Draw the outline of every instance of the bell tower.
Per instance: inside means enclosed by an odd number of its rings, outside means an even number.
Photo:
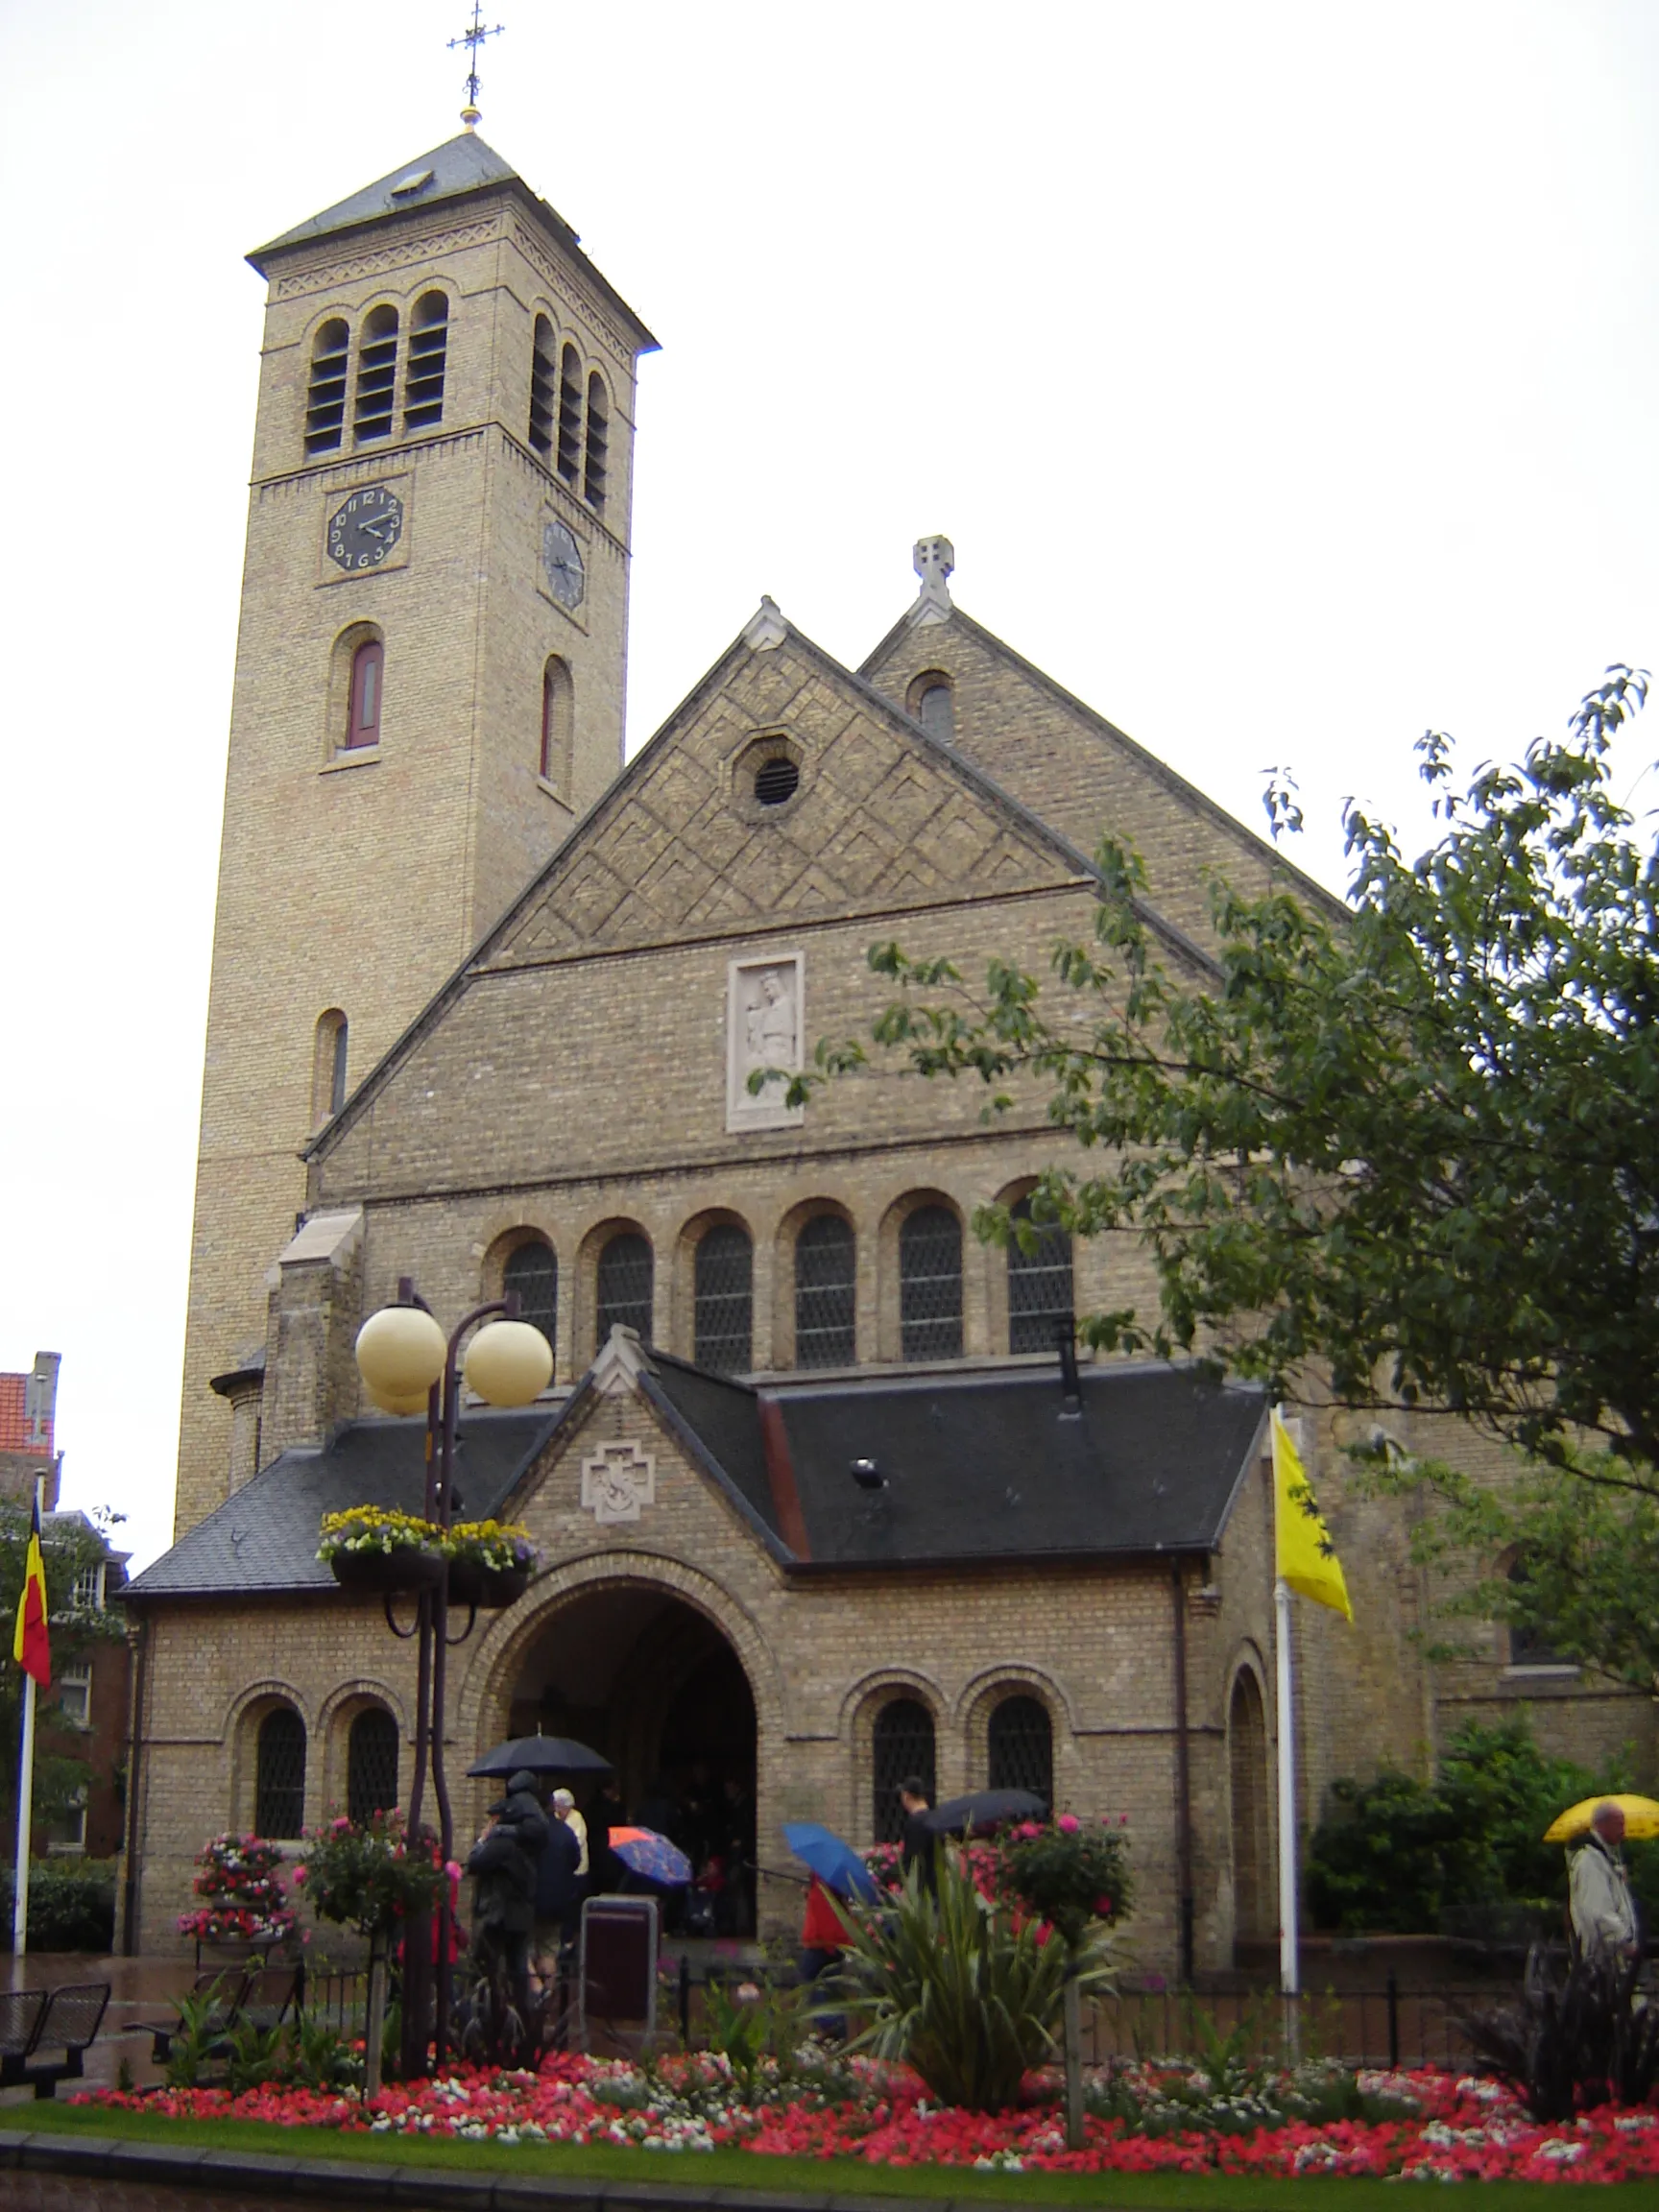
[[[176,1524],[180,1534],[225,1499],[231,1484],[232,1417],[265,1334],[266,1272],[293,1234],[305,1185],[299,1152],[617,774],[622,751],[637,361],[656,341],[582,252],[575,231],[470,130],[252,252],[268,289],[226,787],[194,1218]]]

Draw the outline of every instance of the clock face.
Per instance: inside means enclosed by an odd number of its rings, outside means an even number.
[[[397,494],[383,486],[370,484],[351,493],[328,519],[327,555],[344,570],[350,572],[372,569],[381,565],[399,541],[403,523],[403,506]]]
[[[585,571],[580,546],[570,530],[562,522],[550,521],[545,525],[543,537],[543,562],[550,589],[557,600],[567,608],[574,609],[580,604],[585,592]]]

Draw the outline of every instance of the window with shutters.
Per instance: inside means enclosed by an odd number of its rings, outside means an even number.
[[[608,396],[604,382],[598,372],[592,372],[588,380],[586,446],[584,475],[584,497],[597,511],[605,504],[608,463],[609,424]]]
[[[897,1796],[901,1783],[913,1777],[920,1780],[930,1804],[935,1798],[935,1735],[933,1719],[926,1707],[914,1697],[900,1696],[884,1704],[875,1719],[873,1736],[873,1834],[877,1841],[900,1841],[905,1815]]]
[[[529,442],[534,451],[544,459],[551,457],[555,441],[558,399],[554,331],[548,317],[539,315],[535,321],[528,431]]]
[[[855,1240],[853,1226],[837,1214],[818,1214],[804,1224],[795,1241],[795,1365],[803,1369],[853,1365],[855,1360]]]
[[[963,1352],[962,1245],[960,1222],[954,1213],[945,1206],[928,1203],[910,1213],[902,1223],[899,1241],[902,1334],[902,1358],[906,1361],[960,1358]]]
[[[305,417],[304,448],[307,457],[338,450],[343,444],[349,351],[349,330],[344,319],[330,319],[320,327],[313,345]]]
[[[1068,1232],[1054,1223],[1032,1224],[1031,1200],[1024,1196],[1009,1210],[1013,1221],[1030,1227],[1034,1241],[1028,1252],[1017,1236],[1011,1237],[1007,1249],[1009,1348],[1012,1353],[1055,1351],[1057,1325],[1070,1320],[1074,1310],[1071,1240]]]
[[[555,460],[558,473],[573,487],[579,483],[581,475],[583,392],[580,364],[575,348],[566,343],[561,355],[558,418]]]
[[[398,1733],[394,1717],[382,1707],[367,1707],[351,1719],[348,1742],[348,1812],[352,1822],[366,1821],[376,1812],[388,1812],[398,1804]]]
[[[654,1257],[650,1241],[638,1232],[625,1232],[611,1238],[600,1252],[597,1268],[596,1348],[602,1347],[617,1323],[635,1329],[643,1340],[650,1341],[653,1325]]]
[[[373,309],[366,319],[359,337],[353,417],[353,443],[359,445],[389,437],[393,429],[399,320],[397,308],[385,304]]]
[[[445,295],[435,290],[420,297],[413,312],[405,371],[403,428],[405,432],[437,426],[442,421],[445,380],[449,304]]]
[[[1053,1764],[1052,1728],[1049,1714],[1041,1700],[1026,1694],[1004,1697],[991,1713],[988,1729],[988,1786],[992,1789],[1017,1789],[1030,1791],[1050,1806],[1053,1798]]]
[[[753,1292],[753,1248],[749,1234],[737,1224],[720,1223],[707,1231],[697,1244],[694,1259],[694,1362],[713,1373],[739,1373],[752,1366]]]
[[[556,1343],[558,1283],[558,1257],[545,1241],[538,1239],[521,1244],[510,1254],[503,1268],[502,1285],[504,1294],[517,1293],[520,1301],[519,1318],[537,1328],[553,1347]]]
[[[299,1838],[303,1825],[306,1745],[305,1724],[292,1706],[272,1707],[260,1722],[257,1735],[254,1831],[268,1839]]]

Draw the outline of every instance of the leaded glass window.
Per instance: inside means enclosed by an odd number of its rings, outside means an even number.
[[[602,1346],[616,1323],[636,1329],[643,1340],[650,1340],[653,1324],[654,1256],[648,1238],[631,1231],[613,1238],[603,1248],[598,1260],[596,1346]]]
[[[503,1271],[503,1294],[517,1293],[520,1302],[519,1317],[539,1330],[552,1347],[556,1341],[558,1286],[558,1261],[551,1247],[543,1241],[536,1240],[520,1245],[508,1257]]]
[[[1018,1789],[1029,1791],[1051,1805],[1053,1793],[1052,1728],[1046,1705],[1031,1695],[1019,1695],[1002,1699],[991,1714],[988,1734],[988,1786],[993,1789]]]
[[[1009,1346],[1011,1353],[1054,1352],[1057,1323],[1073,1315],[1072,1244],[1069,1233],[1057,1224],[1046,1223],[1034,1227],[1035,1243],[1029,1253],[1012,1237],[1007,1249],[1009,1322]],[[1028,1197],[1021,1199],[1010,1211],[1013,1221],[1031,1223],[1031,1205]]]
[[[353,1822],[367,1821],[376,1812],[387,1812],[397,1804],[398,1738],[397,1724],[391,1714],[376,1706],[359,1711],[350,1723],[348,1750],[348,1810]]]
[[[878,1841],[898,1842],[902,1838],[904,1815],[897,1795],[900,1783],[912,1776],[921,1778],[930,1803],[935,1797],[935,1743],[933,1719],[926,1707],[914,1697],[902,1696],[885,1703],[875,1719],[873,1746],[873,1833]]]
[[[909,1214],[902,1225],[900,1235],[902,1357],[906,1360],[959,1358],[962,1354],[962,1247],[960,1223],[953,1212],[941,1205],[926,1205]]]
[[[272,1839],[299,1838],[302,1830],[306,1751],[306,1733],[303,1721],[292,1707],[278,1706],[266,1713],[257,1735],[254,1827],[259,1836]]]
[[[753,1253],[750,1236],[739,1226],[728,1223],[716,1225],[706,1233],[696,1247],[694,1265],[694,1360],[699,1366],[715,1373],[745,1372],[752,1364]]]
[[[852,1226],[836,1214],[820,1214],[806,1221],[795,1243],[795,1364],[802,1369],[853,1365],[855,1359],[855,1240]]]

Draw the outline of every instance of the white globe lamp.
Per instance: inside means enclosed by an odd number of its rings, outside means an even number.
[[[530,1323],[514,1320],[496,1320],[480,1329],[469,1345],[463,1364],[468,1387],[488,1403],[504,1408],[531,1405],[551,1381],[554,1356],[545,1336]]]
[[[359,1330],[355,1349],[358,1367],[369,1398],[384,1411],[402,1414],[423,1411],[428,1393],[443,1372],[447,1348],[439,1323],[429,1314],[415,1307],[388,1307],[372,1315]]]

